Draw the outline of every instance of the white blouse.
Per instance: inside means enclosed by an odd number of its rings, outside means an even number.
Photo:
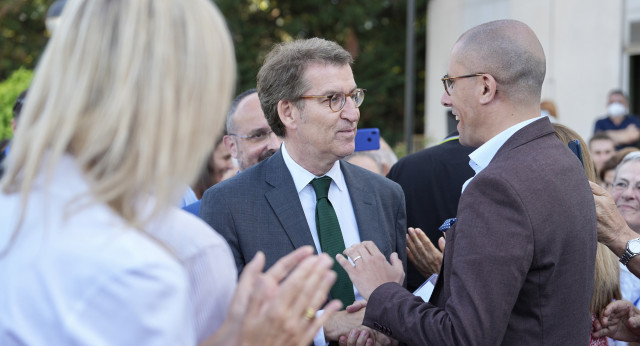
[[[38,179],[30,196],[23,223],[14,242],[10,244],[10,238],[16,227],[22,207],[21,196],[0,194],[0,252],[8,247],[8,252],[0,257],[0,345],[26,344],[31,345],[194,345],[196,340],[192,309],[189,303],[189,285],[185,271],[173,255],[148,235],[126,226],[107,206],[99,204],[84,204],[88,188],[72,158],[64,157],[55,170],[51,180]]]

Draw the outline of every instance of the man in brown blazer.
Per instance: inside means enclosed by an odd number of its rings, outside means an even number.
[[[590,337],[591,320],[589,305],[593,289],[596,246],[596,215],[589,185],[579,161],[556,137],[548,119],[540,116],[540,95],[545,72],[545,56],[541,45],[533,31],[523,23],[511,20],[501,20],[480,25],[464,33],[455,44],[451,54],[448,73],[443,79],[445,90],[441,101],[457,116],[461,144],[480,147],[468,156],[476,175],[465,183],[457,212],[457,222],[448,230],[442,268],[432,297],[427,304],[397,284],[403,279],[402,265],[392,257],[390,265],[371,242],[366,242],[347,248],[344,253],[355,261],[355,267],[339,254],[338,260],[368,303],[363,323],[411,345],[587,345]]]

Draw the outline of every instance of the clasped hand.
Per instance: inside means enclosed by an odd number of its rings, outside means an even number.
[[[371,294],[377,287],[385,283],[390,282],[403,283],[405,274],[402,262],[395,252],[390,255],[390,264],[372,241],[366,241],[354,245],[344,250],[344,254],[353,260],[356,259],[353,265],[341,254],[336,255],[336,259],[348,274],[351,280],[363,298],[368,301]]]

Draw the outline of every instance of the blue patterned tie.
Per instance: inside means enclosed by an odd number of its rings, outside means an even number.
[[[317,200],[315,218],[316,216],[316,225],[322,251],[335,258],[336,254],[341,253],[345,250],[345,246],[340,227],[334,208],[328,199],[328,193],[331,182],[331,178],[327,176],[313,179],[311,183],[315,191]],[[330,292],[333,298],[340,299],[345,307],[353,303],[355,299],[352,283],[343,268],[335,261],[332,269],[337,273],[337,279]]]

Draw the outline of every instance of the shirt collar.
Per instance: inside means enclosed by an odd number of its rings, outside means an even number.
[[[281,151],[286,166],[291,174],[298,193],[299,193],[310,183],[312,179],[320,177],[311,173],[294,161],[294,160],[288,153],[285,142],[283,142]],[[332,167],[324,176],[329,176],[341,192],[346,190],[346,182],[340,168],[340,164],[337,160]]]
[[[500,149],[509,138],[519,130],[531,123],[543,117],[539,116],[519,123],[512,126],[498,134],[469,154],[470,160],[469,165],[475,172],[477,174],[489,165],[499,149]]]

